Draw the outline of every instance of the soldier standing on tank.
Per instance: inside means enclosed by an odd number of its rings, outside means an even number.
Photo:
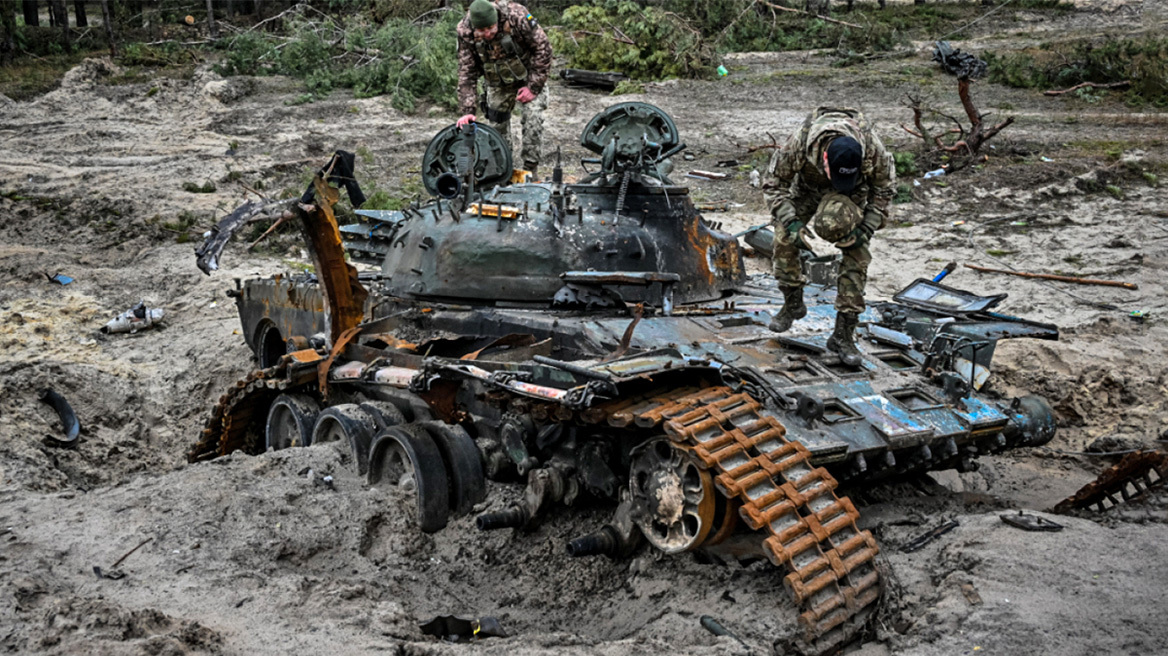
[[[763,187],[775,232],[772,270],[786,301],[768,327],[781,334],[808,313],[803,300],[804,278],[799,251],[808,248],[802,237],[808,223],[818,236],[834,243],[842,251],[837,288],[835,328],[826,346],[839,354],[842,362],[855,367],[862,361],[854,340],[854,330],[865,307],[863,295],[871,256],[867,245],[876,231],[887,223],[890,202],[895,192],[895,165],[878,137],[859,110],[822,107],[814,111],[771,159],[768,169],[771,178]]]
[[[475,120],[477,84],[480,77],[485,79],[486,97],[484,108],[488,124],[498,130],[510,146],[510,117],[516,102],[522,104],[523,145],[520,155],[525,170],[537,173],[543,128],[542,115],[547,106],[547,83],[552,57],[551,46],[545,33],[525,6],[507,0],[474,0],[457,28],[459,55],[458,103],[462,116],[458,121],[459,127]]]

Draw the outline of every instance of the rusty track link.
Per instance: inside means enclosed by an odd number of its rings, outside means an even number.
[[[1101,473],[1099,477],[1079,490],[1076,494],[1062,501],[1054,507],[1053,512],[1065,514],[1073,509],[1093,508],[1101,512],[1139,497],[1149,490],[1163,485],[1168,475],[1168,453],[1160,451],[1138,451],[1125,455],[1120,462]]]
[[[651,427],[660,424],[670,439],[689,448],[703,466],[715,474],[716,486],[724,496],[741,500],[740,516],[753,529],[764,533],[763,549],[773,563],[787,572],[783,583],[800,609],[801,636],[794,645],[806,654],[829,654],[862,630],[880,597],[881,585],[874,561],[879,549],[870,532],[858,530],[855,522],[859,515],[850,499],[834,494],[837,483],[825,469],[811,466],[809,451],[801,444],[787,439],[784,425],[755,399],[726,387],[712,387],[699,390],[684,389],[658,396],[614,404],[607,416],[610,425]]]
[[[212,459],[241,449],[251,453],[257,452],[262,444],[262,431],[259,435],[260,443],[255,442],[255,424],[262,419],[266,420],[267,403],[280,393],[288,389],[311,381],[316,371],[316,366],[305,366],[286,359],[267,369],[253,371],[237,382],[219,398],[202,430],[199,440],[188,450],[187,459],[191,463]]]

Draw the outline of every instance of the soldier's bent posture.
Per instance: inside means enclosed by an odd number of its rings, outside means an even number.
[[[486,95],[485,110],[488,124],[500,131],[510,147],[510,116],[516,102],[522,103],[523,141],[521,155],[524,169],[536,172],[539,163],[542,134],[542,114],[547,105],[546,85],[552,58],[551,48],[546,35],[535,19],[523,5],[507,0],[474,0],[457,28],[459,55],[458,99],[461,115],[457,125],[462,126],[475,119],[477,84],[480,77],[485,79]]]
[[[885,147],[859,111],[852,109],[818,108],[772,157],[769,167],[771,177],[763,187],[775,232],[773,271],[786,302],[769,326],[773,331],[783,332],[808,313],[803,300],[804,279],[800,261],[800,249],[807,249],[801,234],[808,222],[819,237],[832,242],[843,251],[838,280],[835,329],[827,344],[848,366],[858,366],[861,360],[852,334],[865,307],[863,296],[871,257],[867,246],[874,233],[886,223],[895,185],[895,166]]]

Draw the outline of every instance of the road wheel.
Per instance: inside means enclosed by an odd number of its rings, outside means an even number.
[[[367,471],[372,438],[376,431],[375,421],[356,404],[342,404],[327,408],[320,413],[314,427],[311,441],[313,445],[329,442],[340,442],[348,445],[359,474],[364,475]]]
[[[306,446],[311,444],[313,430],[321,405],[312,397],[305,394],[281,394],[274,400],[269,409],[265,427],[266,450],[276,450],[297,446]]]
[[[387,428],[378,433],[373,443],[369,458],[368,481],[370,485],[387,484],[415,493],[417,520],[422,531],[429,533],[435,532],[445,527],[450,506],[446,470],[441,453],[426,429],[416,424],[407,424]]]
[[[486,496],[486,488],[480,451],[464,428],[439,421],[429,421],[422,424],[433,439],[442,456],[449,484],[450,509],[457,517],[469,513],[477,503],[481,502]]]

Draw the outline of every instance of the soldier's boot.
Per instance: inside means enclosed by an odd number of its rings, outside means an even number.
[[[782,333],[790,329],[795,320],[801,319],[807,315],[807,309],[804,303],[802,287],[779,287],[784,296],[784,305],[780,312],[769,324],[769,329],[775,332]]]
[[[858,322],[858,314],[850,312],[838,312],[836,316],[835,328],[832,334],[828,339],[826,345],[828,349],[837,353],[842,363],[850,367],[859,367],[862,361],[861,355],[856,346],[854,339],[854,331]]]

